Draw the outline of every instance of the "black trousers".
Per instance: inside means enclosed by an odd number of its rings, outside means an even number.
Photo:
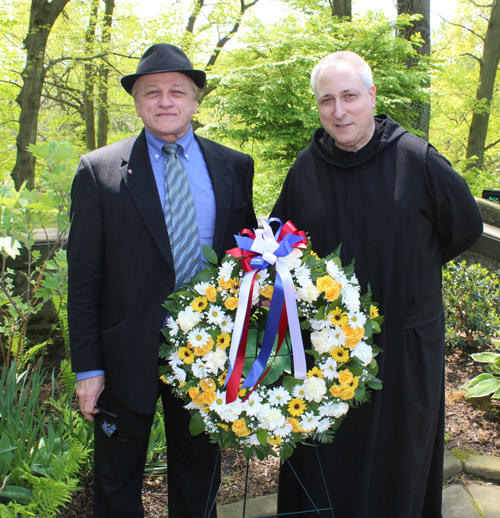
[[[112,419],[120,432],[118,438],[109,438],[103,432],[100,424],[96,422],[94,429],[95,446],[94,497],[94,518],[144,518],[144,513],[141,494],[148,443],[154,416],[144,416],[133,413],[122,403],[110,395],[105,390],[99,399],[98,405],[105,410],[115,413],[118,417]],[[168,478],[168,518],[216,518],[215,501],[220,483],[220,457],[217,446],[209,442],[208,436],[204,433],[193,438],[189,431],[190,413],[183,408],[183,400],[171,394],[169,386],[159,382],[159,392],[162,399],[165,417],[167,448]]]

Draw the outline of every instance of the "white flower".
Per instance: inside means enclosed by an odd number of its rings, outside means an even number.
[[[315,412],[306,412],[302,417],[301,422],[300,420],[300,425],[303,430],[307,432],[311,432],[315,430],[319,423],[320,418],[313,413]]]
[[[337,326],[335,326],[335,327],[330,333],[330,338],[332,342],[332,349],[339,346],[344,346],[346,340],[346,336],[344,332],[341,327]]]
[[[342,402],[338,403],[330,403],[323,405],[319,408],[319,413],[321,417],[325,416],[338,418],[347,413],[349,409],[349,404]]]
[[[227,422],[233,422],[239,418],[243,408],[243,406],[239,397],[238,399],[228,404],[225,404],[215,409],[218,414],[223,421]]]
[[[301,265],[301,266],[295,269],[293,273],[297,283],[301,286],[304,287],[309,286],[307,285],[312,284],[310,274],[311,276],[311,273],[309,269],[305,265]]]
[[[284,262],[290,271],[291,270],[301,267],[301,258],[303,254],[303,253],[300,249],[296,248],[294,248],[292,252],[286,256],[279,259]]]
[[[211,324],[220,325],[224,319],[225,319],[226,315],[221,307],[217,305],[210,305],[210,307],[207,313],[207,318],[208,320]]]
[[[206,291],[207,289],[210,285],[210,283],[206,282],[200,282],[194,286],[194,288],[199,295],[204,296],[206,295]]]
[[[223,392],[219,390],[217,390],[215,394],[216,395],[215,399],[209,406],[210,410],[218,412],[220,408],[225,406],[226,405],[225,400],[225,392]]]
[[[330,329],[324,329],[320,331],[313,331],[311,334],[311,342],[315,350],[320,354],[329,353],[334,348],[330,338]]]
[[[172,361],[170,365],[174,374],[175,379],[181,383],[185,383],[187,374],[185,370],[175,365],[174,366]]]
[[[203,405],[197,405],[192,401],[185,405],[184,404],[184,408],[188,410],[197,410],[201,409]]]
[[[225,315],[223,319],[220,323],[219,326],[222,333],[231,333],[234,327],[234,323],[230,316],[226,314]]]
[[[212,374],[217,374],[219,370],[224,371],[227,360],[227,356],[226,351],[220,348],[221,347],[216,347],[215,351],[211,351],[203,357],[206,367]]]
[[[326,262],[326,270],[329,275],[335,280],[338,282],[337,280],[340,276],[343,273],[341,269],[333,260],[330,260]]]
[[[249,416],[258,416],[262,408],[262,403],[261,405],[262,397],[258,392],[254,391],[249,397],[243,404],[245,410]]]
[[[317,300],[320,294],[319,289],[312,283],[304,287],[301,287],[296,290],[296,299],[299,301],[303,301],[311,303]]]
[[[326,385],[323,379],[313,376],[311,377],[306,379],[303,384],[305,397],[308,401],[314,401],[320,403],[323,397],[326,393]]]
[[[218,278],[219,282],[221,280],[228,282],[232,277],[232,273],[233,269],[236,265],[235,261],[231,260],[224,262],[219,269]]]
[[[271,405],[280,406],[286,405],[290,401],[291,397],[287,390],[283,387],[277,387],[272,389],[269,393],[269,402]]]
[[[271,431],[277,428],[283,427],[285,425],[286,421],[285,417],[278,408],[272,407],[268,404],[263,405],[259,415],[261,422],[261,426],[266,429]]]
[[[323,372],[324,377],[329,380],[332,380],[337,378],[338,377],[338,373],[336,369],[337,365],[337,362],[331,357],[329,357],[324,363],[319,365],[319,367]]]
[[[292,394],[294,398],[299,398],[304,399],[305,397],[305,391],[303,385],[304,384],[297,384],[293,389]]]
[[[349,325],[353,328],[362,328],[366,322],[367,319],[365,314],[364,314],[360,311],[349,311],[348,316],[349,321]]]
[[[326,418],[319,420],[316,427],[316,431],[319,433],[321,433],[327,431],[330,427],[332,423],[330,419]]]
[[[362,341],[360,341],[351,351],[351,355],[359,358],[362,364],[366,366],[370,364],[373,358],[373,353],[372,349],[369,345]]]
[[[244,441],[247,444],[251,446],[260,446],[260,443],[258,439],[256,434],[254,433],[245,438]]]
[[[190,305],[184,310],[179,312],[176,322],[184,333],[187,333],[194,327],[202,320],[202,316],[200,312],[195,312]]]
[[[206,345],[209,341],[211,337],[205,329],[195,328],[190,332],[188,334],[188,341],[192,347],[202,347]]]
[[[268,273],[267,269],[265,270],[258,270],[260,271],[256,274],[255,281],[257,283],[258,283],[262,285],[269,277],[269,273]]]
[[[273,430],[273,434],[279,437],[285,437],[289,435],[292,432],[293,428],[291,424],[287,421],[285,420],[284,424],[281,426]]]
[[[204,362],[201,358],[198,358],[195,362],[191,364],[191,369],[194,376],[199,379],[202,379],[208,376],[209,373],[207,368]]]
[[[172,337],[176,335],[179,331],[179,327],[172,316],[173,315],[169,315],[169,316],[166,323],[166,327],[170,329],[169,333]]]
[[[341,291],[342,296],[342,300],[349,312],[350,311],[359,311],[360,306],[359,293],[357,288],[350,285],[345,285]]]
[[[311,328],[318,331],[323,329],[330,328],[332,325],[330,318],[318,320],[315,318],[310,319]]]

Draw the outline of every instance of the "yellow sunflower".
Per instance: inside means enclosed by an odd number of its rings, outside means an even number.
[[[323,379],[324,378],[323,371],[317,367],[315,365],[312,369],[307,372],[307,378],[315,377]]]
[[[200,312],[207,308],[208,302],[206,297],[197,297],[191,302],[191,306],[194,311]]]
[[[296,417],[302,415],[306,409],[306,405],[303,399],[299,398],[294,398],[292,399],[291,399],[288,405],[288,412],[294,417]]]
[[[189,349],[186,347],[182,347],[178,350],[178,354],[183,363],[188,364],[192,364],[195,359],[194,353]]]
[[[349,351],[339,346],[332,350],[330,354],[337,362],[338,363],[344,363],[348,361],[349,359]]]
[[[347,313],[343,311],[339,306],[332,311],[328,313],[329,318],[330,316],[330,321],[335,325],[341,327],[343,327],[348,324],[348,318]]]
[[[227,349],[229,346],[231,342],[231,335],[228,333],[223,333],[225,334],[221,334],[217,337],[216,342],[217,346],[221,348],[222,349]]]
[[[369,315],[370,319],[373,319],[379,316],[379,310],[378,308],[374,306],[370,306]]]

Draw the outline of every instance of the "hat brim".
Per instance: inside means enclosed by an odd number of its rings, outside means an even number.
[[[134,84],[140,76],[159,73],[178,72],[186,75],[191,78],[198,88],[203,89],[205,85],[206,81],[206,75],[204,71],[198,70],[158,70],[139,74],[135,74],[124,76],[120,81],[123,88],[132,96],[132,89]]]

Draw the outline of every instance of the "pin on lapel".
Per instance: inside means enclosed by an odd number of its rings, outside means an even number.
[[[127,172],[129,173],[127,174],[132,174],[132,170],[130,169],[129,168]]]

